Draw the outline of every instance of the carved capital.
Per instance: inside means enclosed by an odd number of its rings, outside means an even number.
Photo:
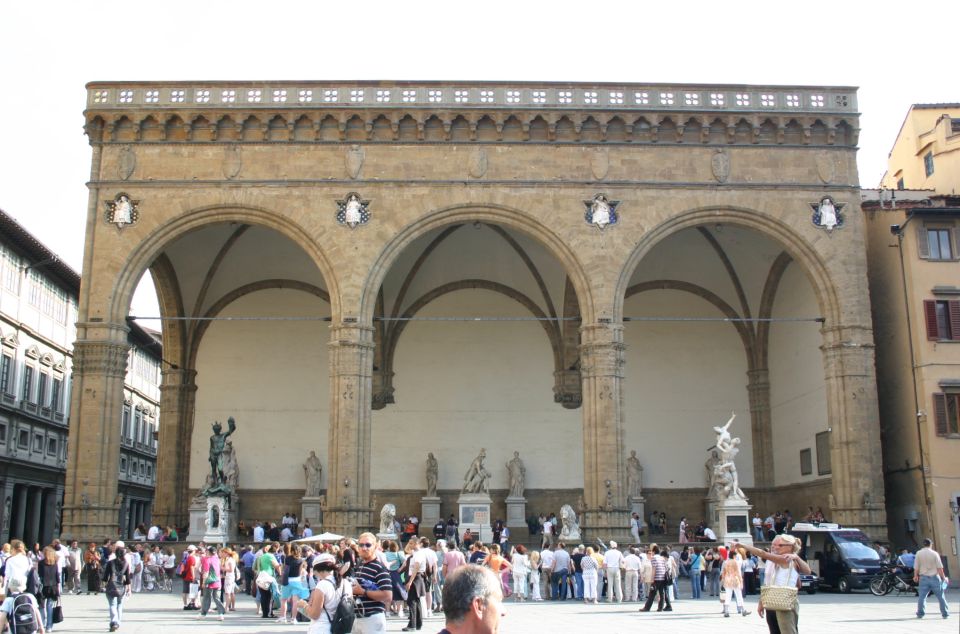
[[[74,346],[73,367],[74,373],[80,375],[91,375],[98,374],[113,377],[125,377],[129,345],[106,342],[88,342],[78,341]]]

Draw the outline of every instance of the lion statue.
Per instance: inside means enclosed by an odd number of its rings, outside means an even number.
[[[577,515],[573,509],[569,504],[565,504],[561,508],[560,516],[562,524],[561,532],[559,537],[561,541],[568,542],[576,541],[581,539],[580,528],[577,519]]]
[[[394,523],[396,512],[395,505],[388,503],[382,507],[380,514],[380,534],[389,535],[394,535]]]

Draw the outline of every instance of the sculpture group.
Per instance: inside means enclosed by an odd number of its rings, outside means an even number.
[[[707,470],[709,485],[708,497],[720,500],[735,499],[744,500],[746,496],[740,488],[735,459],[739,452],[740,438],[732,438],[729,432],[729,428],[735,418],[733,413],[730,418],[723,427],[713,427],[716,434],[715,448],[711,451],[711,455],[705,466]]]

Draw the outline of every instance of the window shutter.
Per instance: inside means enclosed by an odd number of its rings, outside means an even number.
[[[950,300],[948,303],[948,309],[952,340],[960,340],[960,300]]]
[[[933,393],[934,402],[936,433],[939,436],[946,436],[948,427],[947,422],[947,405],[946,401],[947,395],[943,393]]]
[[[934,300],[924,300],[924,308],[927,333],[927,339],[934,341],[939,340],[937,324],[936,303]]]
[[[949,230],[950,242],[952,250],[952,258],[955,260],[960,260],[960,250],[958,250],[958,239],[957,232],[956,228],[951,227]]]
[[[918,250],[919,257],[923,259],[929,259],[929,248],[928,235],[926,227],[918,224],[916,234],[917,234]]]

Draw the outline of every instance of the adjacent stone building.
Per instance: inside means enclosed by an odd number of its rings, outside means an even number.
[[[442,515],[453,513],[465,470],[481,446],[487,449],[495,516],[503,516],[507,462],[517,449],[525,462],[528,513],[576,505],[587,536],[628,536],[625,460],[631,449],[642,459],[648,508],[698,519],[703,516],[708,452],[715,426],[737,411],[740,483],[759,510],[822,508],[829,517],[885,537],[886,525],[863,219],[855,160],[858,120],[855,89],[843,87],[407,82],[90,83],[85,117],[92,157],[84,278],[81,291],[64,531],[89,538],[109,534],[118,511],[117,480],[130,296],[148,270],[158,289],[164,348],[156,516],[162,523],[184,525],[191,496],[203,485],[211,423],[235,416],[242,518],[266,520],[297,509],[304,490],[302,463],[312,449],[323,461],[324,529],[351,534],[376,524],[373,509],[392,501],[400,513],[419,512],[427,451],[438,457]]]
[[[69,422],[68,410],[72,392],[73,345],[76,338],[77,304],[81,277],[5,212],[0,211],[0,406],[0,489],[3,495],[1,542],[19,537],[31,546],[35,543],[47,544],[59,534],[68,451]],[[155,487],[156,426],[158,422],[160,343],[136,324],[129,325],[130,364],[124,383],[124,399],[116,404],[118,415],[124,415],[123,450],[120,459],[118,510],[111,535],[132,533],[131,519],[148,520]],[[125,421],[128,411],[135,411],[136,437]]]

